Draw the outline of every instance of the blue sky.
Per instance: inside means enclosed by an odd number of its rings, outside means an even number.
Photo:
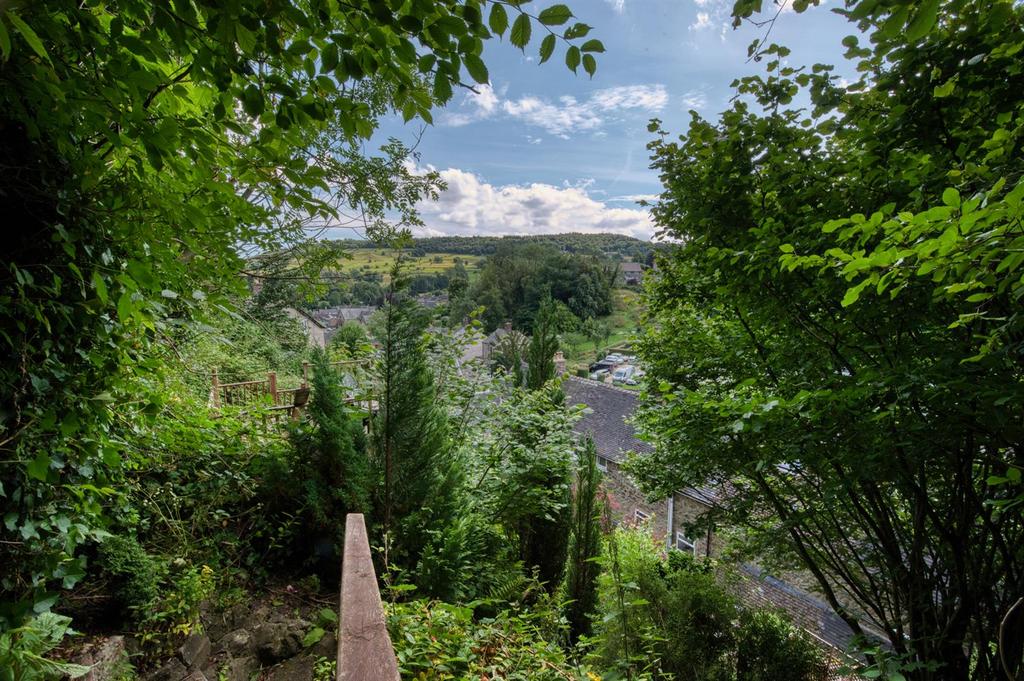
[[[761,71],[763,65],[747,61],[747,46],[765,30],[748,25],[731,29],[728,0],[576,0],[568,3],[579,20],[594,27],[589,37],[599,37],[606,47],[593,80],[581,70],[576,77],[564,67],[561,46],[547,64],[537,65],[538,30],[524,54],[504,41],[490,41],[483,54],[490,71],[491,87],[480,88],[480,94],[459,91],[447,108],[436,113],[433,126],[387,119],[379,133],[413,143],[419,134],[420,165],[440,170],[449,187],[439,201],[419,206],[426,225],[414,235],[540,234],[573,231],[612,231],[648,239],[654,229],[646,212],[635,200],[661,191],[656,174],[648,168],[648,119],[658,116],[673,135],[684,133],[691,108],[710,119],[729,106],[732,79]],[[793,66],[821,62],[838,65],[843,73],[841,39],[856,29],[824,5],[800,14],[783,11],[769,38],[793,50],[787,61]],[[530,4],[534,14],[553,1]]]

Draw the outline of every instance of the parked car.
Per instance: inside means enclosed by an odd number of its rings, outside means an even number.
[[[625,365],[616,369],[612,375],[614,381],[619,382],[623,382],[632,378],[636,370],[635,366]]]
[[[590,379],[595,380],[600,380],[609,374],[608,369],[600,369],[595,371],[590,374]]]

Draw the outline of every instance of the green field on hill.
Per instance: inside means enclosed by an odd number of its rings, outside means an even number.
[[[410,274],[440,274],[452,268],[460,261],[467,269],[472,280],[478,263],[483,260],[484,256],[446,253],[430,253],[423,256],[404,255]],[[357,249],[350,252],[352,257],[339,259],[338,267],[341,271],[347,273],[381,273],[387,281],[397,255],[394,250],[384,249]]]

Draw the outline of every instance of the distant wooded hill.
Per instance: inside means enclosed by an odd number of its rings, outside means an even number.
[[[417,255],[428,253],[441,253],[484,256],[494,254],[500,249],[534,244],[548,246],[563,252],[605,256],[614,259],[630,258],[642,263],[657,246],[653,243],[622,235],[605,233],[567,233],[551,235],[491,237],[487,236],[446,236],[414,239],[411,251]],[[338,243],[345,249],[379,249],[380,245],[369,241],[357,240],[343,240]]]

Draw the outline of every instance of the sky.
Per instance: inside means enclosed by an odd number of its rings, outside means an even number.
[[[487,41],[483,57],[489,68],[491,86],[478,86],[478,93],[459,91],[445,109],[435,112],[433,126],[387,117],[370,146],[392,136],[417,146],[419,167],[437,169],[448,186],[438,201],[418,205],[426,227],[416,228],[413,236],[539,234],[570,232],[615,232],[648,240],[655,228],[647,211],[636,203],[662,191],[656,172],[649,168],[647,121],[656,116],[673,136],[684,133],[692,110],[713,121],[730,105],[733,79],[763,71],[763,65],[747,60],[747,46],[766,31],[751,25],[731,28],[729,0],[568,0],[577,20],[594,27],[588,38],[600,38],[607,50],[598,57],[598,71],[591,80],[580,67],[578,76],[565,68],[563,45],[543,66],[537,63],[540,34],[535,23],[533,40],[523,53],[505,41]],[[801,14],[783,10],[768,39],[791,48],[788,65],[836,64],[844,73],[841,40],[856,28],[830,10],[828,1]],[[528,4],[534,14],[556,0]],[[767,14],[755,18],[768,19],[778,7],[765,0]]]

